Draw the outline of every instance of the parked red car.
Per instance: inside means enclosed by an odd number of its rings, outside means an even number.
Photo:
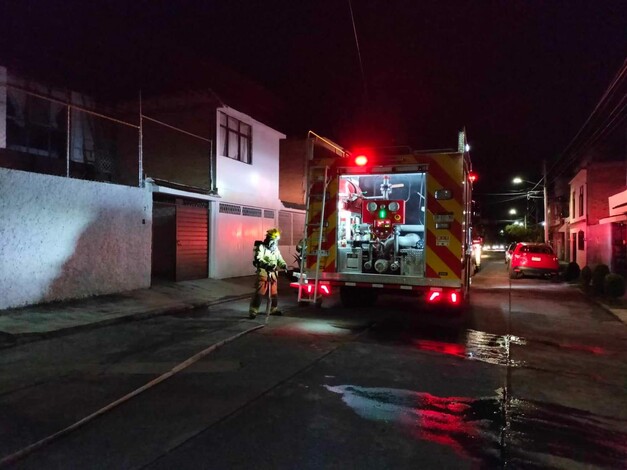
[[[557,275],[559,271],[559,265],[557,257],[549,245],[542,243],[518,243],[513,251],[510,262],[509,271],[509,276],[511,279],[523,277],[525,275],[541,276],[548,277]]]

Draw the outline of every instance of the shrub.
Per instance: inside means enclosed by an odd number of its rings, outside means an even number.
[[[581,270],[580,275],[580,279],[581,285],[585,288],[589,288],[592,277],[592,271],[590,267],[586,266]]]
[[[591,283],[594,294],[603,294],[604,290],[604,284],[605,276],[610,273],[609,267],[604,264],[599,264],[593,269]]]
[[[625,293],[625,279],[621,275],[614,273],[610,273],[605,276],[603,286],[604,294],[610,297],[615,298],[622,297]]]
[[[574,281],[578,279],[580,275],[580,269],[579,265],[575,262],[570,262],[567,266],[564,275],[564,279],[567,281]]]

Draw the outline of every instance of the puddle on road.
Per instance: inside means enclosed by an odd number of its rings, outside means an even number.
[[[512,335],[497,335],[469,329],[466,334],[465,343],[463,344],[419,339],[412,342],[419,350],[431,351],[498,365],[508,365],[516,367],[524,365],[521,361],[515,361],[510,358],[510,345],[523,345],[527,344],[525,339]]]
[[[423,339],[416,339],[411,341],[414,346],[420,350],[435,352],[497,365],[520,367],[528,365],[523,361],[515,360],[511,358],[511,345],[533,347],[540,346],[560,349],[564,351],[597,355],[606,355],[611,354],[604,348],[599,346],[573,343],[562,343],[546,340],[530,340],[514,335],[498,335],[470,329],[466,333],[464,341],[455,343]]]
[[[457,397],[439,397],[428,393],[389,388],[372,388],[349,385],[325,386],[326,390],[341,395],[343,402],[362,418],[400,426],[415,438],[447,446],[462,456],[476,461],[484,468],[502,467],[507,464],[526,467],[544,467],[552,457],[567,459],[589,465],[622,468],[627,460],[627,434],[620,431],[627,423],[567,407],[526,400],[512,399],[504,412],[502,394],[492,397],[481,398]]]

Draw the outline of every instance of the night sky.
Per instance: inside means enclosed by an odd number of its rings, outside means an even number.
[[[474,167],[480,179],[475,188],[477,194],[505,190],[514,174],[534,181],[540,177],[542,158],[552,164],[579,130],[627,56],[627,2],[606,0],[582,1],[441,1],[351,0],[362,62],[360,66],[348,0],[182,1],[1,0],[0,62],[22,64],[43,78],[48,73],[63,77],[70,68],[73,82],[85,87],[104,80],[132,90],[147,86],[152,77],[147,71],[152,60],[175,63],[177,58],[217,60],[258,82],[286,102],[289,118],[280,130],[291,136],[304,136],[309,128],[349,148],[366,145],[391,146],[408,145],[416,149],[456,148],[457,131],[466,126]]]

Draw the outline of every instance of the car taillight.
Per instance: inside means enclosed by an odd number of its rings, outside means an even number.
[[[454,305],[455,305],[459,304],[460,300],[460,297],[458,293],[456,292],[451,292],[449,298],[450,303]]]
[[[320,285],[320,289],[321,293],[325,294],[326,295],[330,295],[330,290],[328,285]]]

